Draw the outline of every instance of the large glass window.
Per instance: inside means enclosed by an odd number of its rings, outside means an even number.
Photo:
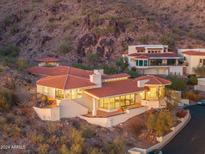
[[[125,107],[127,106],[134,105],[135,103],[135,95],[133,94],[128,94],[130,95],[117,96],[119,97],[104,98],[100,99],[99,104],[99,108],[110,110],[115,109],[117,109],[121,107]]]
[[[63,99],[64,97],[64,91],[59,89],[56,89],[55,92],[56,98],[59,99]]]
[[[148,61],[146,60],[144,60],[144,66],[148,66]]]
[[[176,63],[176,59],[168,59],[167,62],[168,65],[175,65]]]
[[[143,66],[143,60],[139,60],[139,66]]]

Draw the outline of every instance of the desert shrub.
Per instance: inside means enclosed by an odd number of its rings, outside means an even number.
[[[160,42],[163,44],[164,44],[168,45],[171,49],[175,49],[175,38],[173,34],[169,33],[164,35],[160,38]]]
[[[19,55],[20,51],[20,49],[14,45],[8,45],[6,46],[1,48],[0,51],[0,56],[4,57],[15,58]]]
[[[60,46],[59,47],[59,51],[61,54],[65,54],[70,52],[72,48],[72,43],[70,39],[66,39],[68,40],[61,42]]]
[[[29,65],[27,60],[22,58],[21,58],[16,61],[17,69],[21,71],[27,68],[28,68]]]
[[[43,143],[44,139],[44,138],[41,134],[31,133],[29,135],[30,140],[35,144]]]
[[[13,25],[10,30],[10,34],[12,35],[16,35],[14,34],[18,33],[19,30],[18,29],[16,25]]]
[[[49,127],[47,127],[48,131],[50,134],[53,133],[58,130],[56,123],[50,122],[49,121],[47,126]]]
[[[47,154],[49,149],[49,145],[47,144],[40,144],[38,148],[38,153],[41,154]]]
[[[72,128],[70,137],[71,141],[71,145],[72,144],[70,149],[70,153],[73,154],[81,154],[83,150],[84,142],[84,138],[82,136],[81,132],[76,130],[77,129],[73,129]]]
[[[19,137],[21,132],[21,130],[18,126],[14,125],[11,125],[13,126],[9,128],[10,132],[9,130],[9,136],[14,137]]]
[[[53,145],[57,145],[59,141],[59,138],[55,135],[51,135],[48,139],[48,144]]]
[[[100,149],[96,148],[91,148],[88,150],[88,154],[103,154],[103,153]]]
[[[146,119],[146,125],[149,131],[150,130],[156,132],[157,136],[161,136],[165,135],[165,133],[169,131],[171,127],[173,127],[176,121],[175,117],[172,112],[171,112],[167,110],[162,110],[159,112],[154,112],[150,113]]]
[[[82,131],[82,136],[85,138],[91,138],[95,135],[95,131],[90,128],[86,127],[88,128],[84,128]]]
[[[1,88],[0,91],[0,108],[5,110],[9,110],[10,108],[16,104],[17,104],[17,100],[18,101],[16,96],[15,95],[13,91],[5,88]]]
[[[187,92],[183,93],[183,98],[188,99],[194,101],[199,101],[202,97],[198,92],[194,91],[185,91]]]
[[[194,75],[190,75],[188,78],[187,84],[192,85],[197,85],[198,81],[197,77]]]
[[[144,35],[140,37],[139,40],[141,43],[146,44],[148,43],[150,39],[148,35]]]
[[[10,66],[14,64],[15,64],[16,59],[20,52],[20,49],[14,45],[9,45],[5,46],[1,48],[0,49],[0,56],[1,60],[5,66]]]
[[[109,74],[113,74],[118,73],[118,71],[115,65],[111,65],[113,64],[109,65],[105,64],[104,66],[103,64],[104,73]]]
[[[187,87],[186,86],[186,80],[180,77],[176,76],[169,76],[168,79],[171,80],[172,84],[171,82],[171,85],[167,86],[169,88],[173,90],[181,91],[185,91]]]
[[[114,139],[113,142],[109,143],[107,143],[105,145],[105,149],[107,153],[112,154],[124,154],[125,152],[125,144],[123,140],[124,139],[118,138]]]
[[[76,63],[77,64],[73,64],[73,67],[75,67],[86,70],[93,70],[95,68],[89,65]]]
[[[64,144],[60,147],[59,152],[61,154],[69,154],[69,152],[70,152],[68,147]]]
[[[93,53],[90,53],[86,55],[86,57],[87,63],[88,63],[95,66],[97,65],[99,60],[99,56],[97,54]]]

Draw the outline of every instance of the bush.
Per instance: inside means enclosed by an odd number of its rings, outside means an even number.
[[[70,153],[73,154],[81,154],[83,150],[84,142],[84,138],[82,136],[81,132],[77,131],[76,129],[72,129],[71,132],[70,138],[71,140],[72,146],[71,144]]]
[[[199,101],[202,97],[200,94],[194,91],[188,91],[184,93],[183,96],[186,100],[187,99],[194,101]]]
[[[198,84],[198,80],[196,76],[194,75],[192,75],[188,77],[188,79],[187,84],[192,85],[197,85]]]
[[[167,87],[173,90],[180,91],[185,91],[187,87],[186,86],[186,80],[184,80],[184,79],[177,76],[169,76],[168,79],[171,80],[172,84]]]
[[[1,88],[0,91],[0,108],[6,110],[8,110],[17,103],[17,99],[13,91],[5,88]]]
[[[116,60],[115,65],[118,67],[118,71],[121,72],[126,71],[124,70],[128,69],[128,65],[129,67],[128,62],[128,61],[127,57],[121,57]]]
[[[123,140],[124,139],[119,138],[115,138],[117,139],[114,139],[112,143],[106,143],[105,148],[107,153],[112,154],[124,154],[125,152],[125,144]]]
[[[88,154],[103,154],[101,150],[97,148],[91,148],[88,150]]]
[[[95,131],[90,128],[84,128],[82,131],[82,136],[85,138],[91,138],[95,135]]]
[[[59,47],[59,52],[63,54],[69,53],[71,51],[72,47],[72,42],[69,40],[62,42]]]
[[[104,72],[104,73],[109,74],[114,74],[118,73],[118,72],[117,68],[113,65],[107,65],[107,64],[103,66]]]
[[[28,68],[28,61],[25,59],[19,58],[21,59],[18,59],[16,63],[17,65],[17,69],[21,71],[27,68]]]
[[[60,147],[59,153],[62,154],[68,154],[70,152],[68,147],[64,144]]]
[[[132,69],[127,72],[130,76],[131,78],[135,78],[139,76],[139,72],[138,74],[137,70],[134,70]]]
[[[163,45],[164,44],[168,45],[171,49],[175,49],[175,38],[173,34],[169,33],[161,37],[160,41]]]
[[[16,59],[20,52],[20,49],[14,45],[8,45],[6,46],[5,46],[1,48],[0,49],[0,56],[1,60],[5,66],[9,66],[15,64]]]
[[[165,135],[165,133],[169,131],[171,127],[173,127],[176,121],[175,122],[175,118],[173,114],[173,113],[167,110],[162,110],[159,112],[154,112],[149,114],[146,120],[146,125],[149,131],[150,130],[156,132],[157,136],[161,136]]]
[[[41,154],[47,154],[49,149],[49,145],[47,144],[40,144],[38,148],[38,153]]]
[[[20,51],[20,49],[14,45],[8,45],[0,49],[0,56],[4,57],[15,58],[19,55]]]

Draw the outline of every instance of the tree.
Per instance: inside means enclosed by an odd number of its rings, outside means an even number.
[[[181,78],[177,76],[169,76],[168,79],[171,80],[172,83],[170,83],[172,84],[167,87],[171,89],[173,90],[180,91],[185,91],[186,89],[186,84],[187,84],[185,79]]]
[[[128,66],[128,61],[127,57],[121,57],[116,60],[115,64],[117,67],[119,72],[122,72],[124,71],[128,68],[129,64]]]

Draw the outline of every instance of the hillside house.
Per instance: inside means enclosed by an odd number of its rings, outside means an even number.
[[[205,49],[179,49],[178,52],[184,57],[186,66],[186,74],[195,74],[194,69],[195,68],[199,66],[205,66]]]
[[[174,52],[172,52],[168,51],[168,46],[166,45],[134,45],[128,47],[128,52],[124,53],[123,56],[128,58],[129,67],[132,68],[136,68],[141,74],[158,75],[167,75],[171,74],[176,75],[183,75],[184,66],[183,65],[183,57]]]
[[[49,68],[43,67],[39,68],[39,71],[36,67],[33,73],[39,72],[41,76],[42,74],[47,77],[40,78],[36,83],[37,85],[37,93],[45,95],[51,100],[56,100],[58,104],[54,107],[59,107],[59,119],[63,117],[65,118],[76,117],[76,116],[83,117],[88,121],[90,120],[85,118],[93,118],[100,117],[106,118],[118,116],[122,114],[124,116],[128,114],[125,119],[130,118],[145,111],[150,108],[162,108],[166,106],[166,104],[164,100],[165,96],[165,86],[171,84],[171,82],[167,80],[160,77],[154,76],[145,76],[134,79],[129,79],[129,77],[126,73],[110,75],[104,74],[103,70],[97,70],[89,71],[83,70],[76,68],[64,66],[60,66],[58,67]],[[52,74],[52,72],[59,73],[51,76],[51,75],[46,76],[48,74]],[[118,123],[124,120],[123,118],[118,118]],[[132,109],[132,115],[126,112]],[[140,113],[139,109],[143,109]],[[62,70],[65,70],[64,75]],[[94,123],[98,124],[96,120]]]

